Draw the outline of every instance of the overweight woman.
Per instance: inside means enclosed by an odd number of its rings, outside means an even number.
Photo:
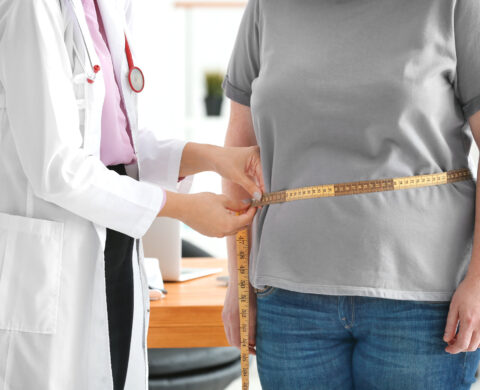
[[[90,0],[0,0],[0,390],[123,390],[148,390],[147,344],[149,297],[145,274],[142,267],[143,253],[140,239],[158,215],[177,218],[204,234],[219,237],[232,233],[249,224],[256,210],[247,204],[211,193],[187,194],[193,173],[212,170],[241,185],[249,192],[248,198],[260,196],[262,182],[258,148],[221,148],[175,140],[161,141],[148,129],[138,129],[136,102],[137,93],[143,89],[143,77],[137,67],[140,61],[132,54],[134,47],[130,29],[132,8],[131,1]],[[234,211],[247,211],[238,217]]]
[[[265,390],[297,389],[353,389],[450,390],[471,388],[480,355],[480,215],[475,179],[425,187],[304,200],[266,206],[259,210],[252,226],[252,245],[250,261],[251,303],[251,351],[257,355],[260,380]],[[477,168],[468,157],[473,138],[480,145],[480,2],[476,0],[321,0],[250,0],[243,17],[224,84],[227,95],[233,100],[231,118],[226,139],[226,146],[260,145],[266,192],[327,184],[439,173],[468,167],[475,176]],[[229,238],[230,283],[223,316],[229,343],[239,346],[239,339],[234,240]],[[248,195],[238,185],[225,182],[224,193],[240,200]]]

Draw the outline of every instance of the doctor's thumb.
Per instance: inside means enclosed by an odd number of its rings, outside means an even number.
[[[245,202],[241,200],[237,200],[227,197],[226,198],[224,204],[225,207],[233,211],[244,211],[250,207],[250,204]]]
[[[246,176],[245,176],[242,183],[240,183],[245,190],[250,194],[253,199],[257,200],[261,200],[262,195],[262,191],[261,190],[252,179]]]

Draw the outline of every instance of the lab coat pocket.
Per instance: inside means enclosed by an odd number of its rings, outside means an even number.
[[[0,213],[0,330],[53,334],[56,330],[62,258],[63,236],[63,223],[11,215]]]

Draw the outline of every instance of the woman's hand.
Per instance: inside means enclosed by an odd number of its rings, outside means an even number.
[[[232,235],[251,224],[256,211],[255,207],[249,207],[249,204],[233,200],[224,195],[218,195],[211,193],[184,194],[167,191],[167,199],[165,205],[157,216],[164,216],[174,218],[180,220],[200,233],[207,236],[220,238],[225,236]],[[244,212],[240,215],[236,215],[236,212]]]
[[[479,347],[480,341],[480,278],[476,276],[470,276],[467,272],[467,275],[458,287],[453,296],[450,305],[444,337],[443,340],[449,344],[445,349],[446,352],[454,354],[461,352],[474,351]],[[455,336],[458,321],[460,321],[458,334]]]
[[[214,161],[214,170],[224,178],[242,186],[255,200],[260,200],[261,196],[264,191],[264,183],[260,155],[260,150],[258,146],[252,146],[248,147],[225,147],[220,150],[216,154]]]
[[[222,318],[227,339],[230,345],[240,348],[240,326],[239,313],[238,288],[235,277],[231,275],[224,303],[222,314]],[[251,354],[255,355],[256,353],[255,347],[256,343],[256,296],[251,285],[250,284],[249,293],[249,350]]]

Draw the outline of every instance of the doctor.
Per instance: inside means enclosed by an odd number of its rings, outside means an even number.
[[[130,51],[131,37],[129,32],[131,8],[130,0],[0,0],[0,390],[63,390],[148,389],[146,336],[148,328],[149,296],[141,263],[143,254],[140,240],[157,215],[178,218],[205,235],[221,237],[235,232],[252,221],[255,209],[221,196],[208,193],[187,195],[193,173],[211,169],[241,185],[255,198],[263,189],[258,148],[222,148],[173,140],[161,141],[146,129],[137,128],[136,97],[143,88],[144,79]],[[247,210],[243,216],[236,216],[233,211]]]

